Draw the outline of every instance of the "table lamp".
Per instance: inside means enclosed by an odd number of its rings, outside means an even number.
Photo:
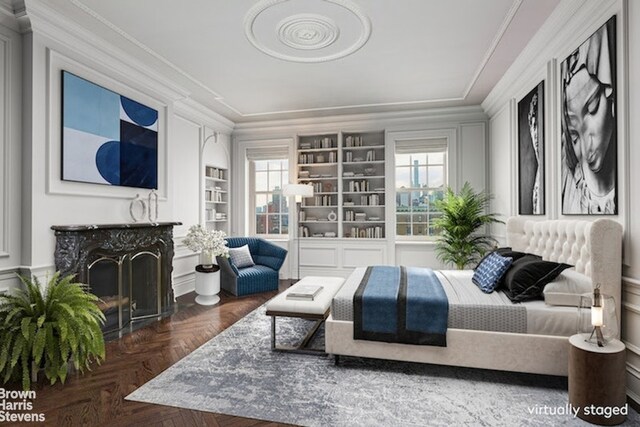
[[[578,312],[578,332],[584,335],[586,341],[599,347],[603,347],[610,341],[618,336],[618,325],[614,297],[600,292],[600,284],[597,284],[592,294],[583,294],[580,299],[580,304]]]

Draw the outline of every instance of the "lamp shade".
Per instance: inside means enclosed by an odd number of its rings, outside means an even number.
[[[597,338],[596,328],[600,329],[602,344],[605,345],[613,339],[618,338],[619,334],[615,300],[612,296],[605,294],[595,294],[590,293],[584,294],[580,297],[580,304],[578,308],[578,333],[582,334],[587,342],[597,344]]]
[[[300,197],[302,198],[311,197],[314,195],[313,186],[304,184],[286,184],[283,189],[283,195],[287,197],[294,196]]]

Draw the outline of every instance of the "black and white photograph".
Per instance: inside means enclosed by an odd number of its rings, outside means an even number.
[[[540,82],[537,86],[524,97],[518,104],[518,135],[519,207],[519,215],[543,215],[545,211],[544,152],[544,82]]]
[[[614,16],[565,59],[561,65],[562,165],[562,214],[616,215],[618,211],[617,194],[616,72],[616,21]]]

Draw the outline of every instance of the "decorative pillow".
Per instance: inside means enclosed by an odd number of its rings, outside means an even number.
[[[250,253],[248,245],[244,245],[244,246],[236,248],[229,248],[229,255],[232,262],[237,268],[244,268],[253,266],[255,263]]]
[[[549,305],[578,307],[580,303],[580,298],[582,294],[589,293],[593,291],[592,281],[589,277],[570,269],[563,271],[557,278],[545,286],[543,292],[545,303]]]
[[[514,260],[509,257],[504,257],[495,252],[487,256],[477,268],[473,275],[472,280],[483,292],[490,293],[494,291],[502,277]]]
[[[518,259],[527,255],[526,253],[517,251],[513,251],[511,247],[503,247],[487,253],[484,256],[476,266],[474,269],[475,271],[491,253],[497,253],[502,256],[512,258],[514,262]]]
[[[553,280],[564,270],[571,267],[568,264],[545,261],[536,256],[528,255],[514,262],[512,266],[506,273],[504,277],[505,288],[504,292],[510,298],[512,302],[520,302],[540,298],[545,285]]]

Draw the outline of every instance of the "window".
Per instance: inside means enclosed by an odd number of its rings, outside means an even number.
[[[289,211],[287,198],[282,196],[282,192],[283,186],[289,182],[289,167],[287,158],[281,159],[257,160],[251,161],[253,176],[252,184],[253,188],[252,194],[255,217],[255,226],[254,231],[256,235],[284,235],[288,234],[288,215]]]
[[[438,231],[433,222],[440,214],[436,207],[434,202],[443,198],[447,183],[447,151],[446,140],[428,140],[419,145],[416,140],[408,144],[397,145],[395,158],[396,172],[395,184],[396,190],[396,236],[429,238],[437,235]]]

